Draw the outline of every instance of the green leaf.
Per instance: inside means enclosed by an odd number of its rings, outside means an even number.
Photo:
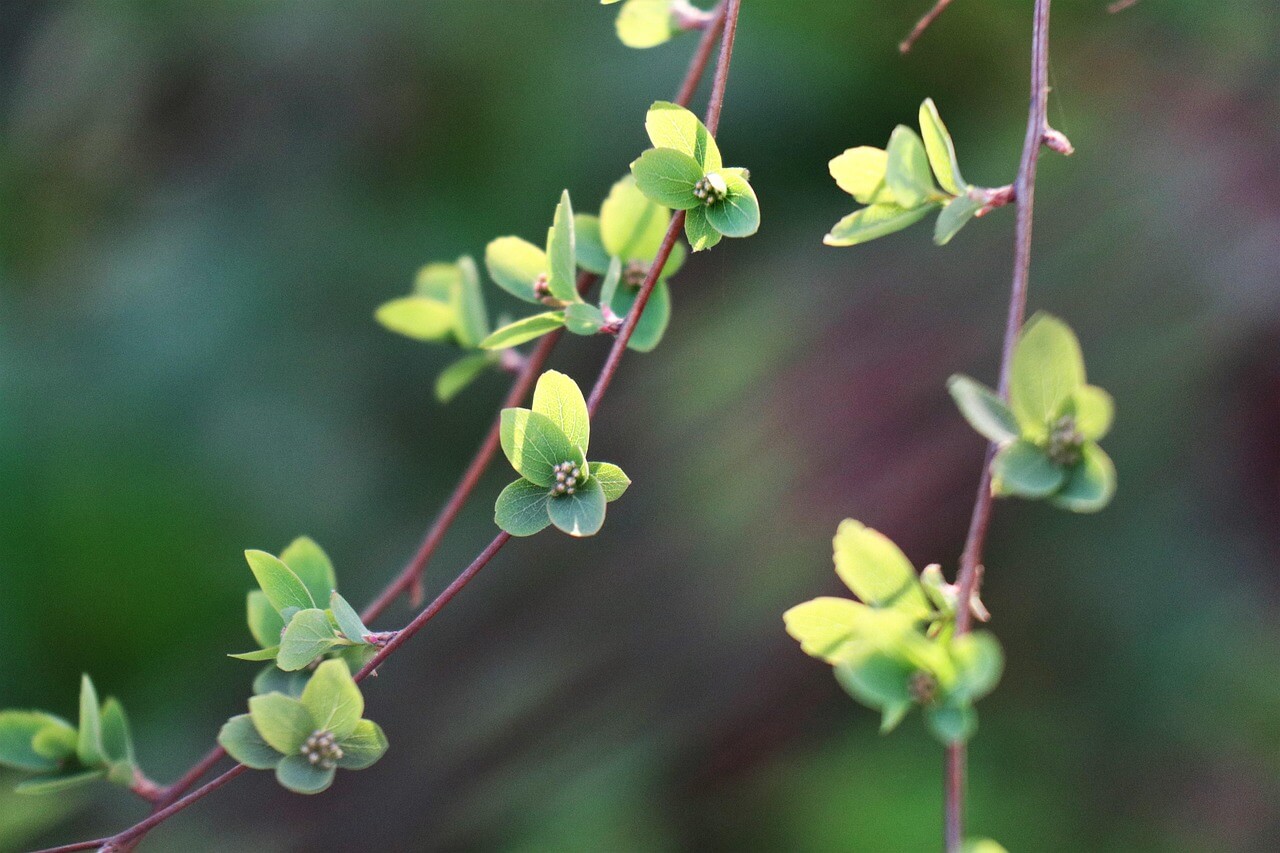
[[[67,775],[52,777],[38,777],[23,782],[15,786],[14,792],[25,795],[39,795],[57,793],[101,779],[106,775],[106,771],[101,769],[94,769],[71,773]]]
[[[576,255],[573,211],[568,191],[564,190],[555,211],[552,229],[548,231],[547,251],[549,266],[548,289],[553,296],[568,303],[579,301],[576,284]]]
[[[338,740],[351,734],[364,712],[364,701],[361,691],[354,681],[346,663],[340,660],[325,660],[315,671],[299,699],[309,712],[317,730],[331,731]]]
[[[892,203],[893,199],[885,184],[888,156],[884,150],[872,147],[863,146],[849,149],[829,161],[829,171],[839,187],[863,204]]]
[[[995,637],[988,632],[980,631],[955,637],[951,642],[950,653],[956,668],[956,681],[949,692],[963,702],[975,701],[990,693],[998,683],[1003,670],[1004,660],[1001,648]]]
[[[1028,437],[1043,437],[1047,432],[1047,425],[1060,416],[1066,403],[1085,382],[1085,369],[1079,344],[1074,334],[1066,324],[1051,315],[1039,312],[1029,320],[1021,332],[1013,357],[1010,391],[1011,408]]]
[[[100,713],[104,756],[112,766],[109,774],[111,781],[126,785],[132,784],[136,760],[133,742],[128,721],[122,706],[115,698],[107,698],[103,704]]]
[[[253,549],[245,551],[246,559],[261,589],[272,606],[280,613],[290,606],[302,609],[313,608],[315,603],[303,581],[283,561],[268,553]]]
[[[49,772],[58,767],[60,756],[48,755],[36,750],[33,743],[37,735],[46,729],[74,733],[74,729],[68,723],[53,715],[34,711],[6,710],[0,712],[0,765],[31,772]]]
[[[1080,513],[1097,512],[1109,504],[1116,490],[1116,472],[1110,457],[1096,444],[1086,443],[1082,449],[1082,460],[1068,472],[1065,483],[1061,489],[1050,498],[1050,502],[1060,508]]]
[[[955,235],[983,206],[983,202],[971,198],[967,195],[961,195],[947,202],[939,215],[935,226],[934,241],[937,246],[946,245]]]
[[[576,253],[578,266],[597,275],[603,275],[608,268],[610,256],[602,241],[602,230],[601,218],[590,214],[575,214],[574,227],[576,238]]]
[[[366,642],[364,638],[369,632],[359,615],[346,599],[335,591],[331,595],[329,605],[339,629],[348,640],[358,644]]]
[[[663,338],[671,316],[671,299],[669,285],[664,281],[659,281],[655,285],[639,322],[636,326],[628,343],[628,348],[640,352],[649,352],[656,348]],[[625,318],[630,312],[638,295],[638,290],[628,287],[621,288],[615,293],[612,303],[612,309],[617,315]]]
[[[381,305],[375,312],[375,319],[390,331],[421,341],[439,342],[448,340],[454,332],[457,316],[452,306],[432,299],[419,296],[409,296],[392,300]]]
[[[548,488],[531,482],[522,478],[510,484],[500,493],[495,505],[495,522],[501,529],[514,536],[521,537],[535,535],[551,523],[547,507],[550,497]]]
[[[388,742],[381,728],[375,723],[369,720],[359,720],[351,733],[339,740],[344,753],[337,763],[340,768],[352,770],[362,770],[376,763],[388,749]]]
[[[905,700],[885,702],[882,708],[882,719],[880,730],[881,735],[890,733],[899,725],[909,712],[912,706],[912,702]]]
[[[460,274],[454,301],[457,314],[457,324],[455,332],[458,344],[464,348],[475,348],[480,340],[487,336],[490,330],[488,316],[483,295],[478,267],[472,257],[465,255],[458,258],[457,267]]]
[[[904,703],[910,704],[911,698],[909,683],[916,669],[910,663],[894,655],[881,651],[877,651],[867,655],[837,662],[834,671],[837,681],[856,700],[874,709],[896,708]]]
[[[801,644],[802,651],[811,656],[834,664],[839,661],[845,645],[860,632],[866,629],[870,608],[863,604],[848,599],[833,597],[820,597],[792,607],[782,615],[787,633]]]
[[[636,49],[645,49],[654,47],[666,42],[677,32],[672,24],[671,0],[627,0],[616,20],[616,29],[619,39],[625,46]]]
[[[307,679],[308,673],[299,671],[285,672],[273,663],[260,670],[253,680],[253,690],[254,694],[279,693],[295,698],[301,695]]]
[[[967,376],[954,374],[948,381],[947,389],[967,422],[981,435],[996,444],[1003,444],[1016,439],[1019,434],[1018,424],[1008,406],[991,389]]]
[[[613,502],[623,495],[631,483],[630,479],[620,467],[611,463],[599,462],[592,462],[591,466],[590,477],[601,484],[607,502]]]
[[[674,149],[694,159],[704,173],[721,170],[723,164],[716,142],[698,117],[686,108],[669,102],[659,101],[651,106],[646,117],[646,129],[653,147],[659,149]]]
[[[565,315],[563,311],[549,311],[520,319],[497,329],[479,344],[482,349],[499,350],[517,346],[546,334],[564,325]]]
[[[280,669],[287,671],[301,670],[318,657],[340,644],[325,612],[316,608],[310,608],[299,612],[290,620],[283,635],[276,661]]]
[[[600,232],[604,250],[609,255],[627,261],[651,262],[656,256],[670,224],[671,214],[662,206],[648,199],[638,187],[633,175],[627,175],[614,184],[601,207]]]
[[[232,717],[222,726],[216,740],[234,760],[253,769],[261,770],[272,769],[285,757],[264,740],[253,723],[250,714],[243,714]]]
[[[621,260],[615,256],[609,262],[606,273],[601,285],[600,296],[600,306],[611,305],[617,291],[621,278]]]
[[[577,383],[565,374],[554,370],[547,370],[540,376],[535,388],[532,403],[532,411],[546,416],[560,431],[569,442],[579,447],[584,453],[589,449],[590,421],[586,401]]]
[[[962,853],[1008,853],[1005,847],[991,839],[984,838],[982,839],[970,839],[965,842]]]
[[[837,574],[857,597],[872,607],[892,607],[911,617],[924,616],[930,609],[914,568],[898,547],[884,535],[851,519],[842,521],[833,540],[834,560]]]
[[[574,303],[565,308],[565,328],[573,334],[588,336],[597,334],[605,324],[603,314],[596,306],[585,303]]]
[[[953,744],[968,740],[977,729],[977,715],[971,706],[948,703],[940,705],[925,707],[924,713],[927,726],[938,739],[945,744]]]
[[[911,209],[930,201],[937,191],[934,185],[927,155],[922,141],[915,131],[900,124],[892,133],[887,150],[886,184],[897,203],[903,208]]]
[[[954,196],[962,196],[967,190],[967,185],[961,176],[952,139],[936,108],[932,99],[926,99],[922,104],[919,111],[919,121],[924,144],[933,172],[942,188]]]
[[[907,210],[894,204],[875,204],[857,211],[840,220],[823,239],[826,245],[843,247],[861,244],[909,227],[927,215],[932,206],[926,205]]]
[[[86,675],[82,675],[79,709],[79,722],[76,754],[81,764],[90,767],[103,763],[105,756],[104,752],[99,699],[95,688],[90,678]]]
[[[695,208],[703,203],[694,193],[694,187],[704,174],[696,161],[685,153],[667,148],[655,148],[645,151],[630,167],[638,187],[647,198],[660,205],[677,210]]]
[[[277,610],[272,606],[265,593],[260,590],[254,590],[248,593],[246,606],[248,627],[253,637],[262,649],[277,646],[284,628],[284,622]]]
[[[250,716],[254,726],[263,739],[275,750],[286,755],[295,755],[306,738],[316,730],[315,723],[307,709],[300,700],[277,692],[254,696],[249,699]]]
[[[576,537],[588,537],[596,534],[602,526],[605,518],[607,500],[601,483],[593,477],[579,484],[574,493],[551,497],[548,503],[548,513],[553,524],[563,532]]]
[[[549,261],[545,251],[518,237],[508,236],[495,239],[486,246],[485,263],[491,277],[498,285],[512,295],[529,302],[538,303],[539,299],[534,290],[534,283],[540,275],[549,273]]]
[[[739,238],[751,236],[758,231],[760,224],[760,208],[753,189],[745,179],[727,169],[723,174],[729,191],[724,199],[706,208],[707,219],[714,228],[727,237]]]
[[[694,253],[712,248],[719,243],[723,235],[712,226],[706,215],[706,207],[700,204],[686,211],[685,227],[686,237]]]
[[[477,378],[494,363],[494,357],[487,353],[473,353],[454,362],[445,368],[436,379],[435,392],[437,399],[443,403],[448,403]]]
[[[336,585],[336,575],[329,557],[314,540],[306,536],[302,536],[295,539],[280,555],[280,559],[302,581],[315,605],[319,605],[328,600]]]
[[[228,657],[240,660],[252,662],[274,661],[279,653],[279,646],[277,645],[243,653],[234,653],[228,654]]]
[[[1001,448],[992,461],[993,493],[997,495],[1013,495],[1028,498],[1042,498],[1056,492],[1066,480],[1066,471],[1047,457],[1042,449],[1030,441],[1021,439]]]
[[[75,755],[78,739],[78,730],[60,718],[49,715],[50,722],[38,731],[31,740],[31,749],[38,755],[46,759],[59,762]]]
[[[515,470],[523,477],[545,488],[550,488],[555,481],[553,467],[566,461],[585,464],[583,450],[569,440],[555,422],[542,413],[520,408],[508,408],[501,412],[501,441],[504,452]]]
[[[1096,441],[1105,436],[1110,430],[1114,417],[1114,402],[1110,394],[1097,386],[1085,385],[1077,389],[1072,396],[1076,427],[1085,438]]]
[[[318,794],[328,789],[332,783],[335,775],[335,769],[311,765],[301,754],[291,754],[284,757],[276,767],[276,778],[281,786],[295,793],[306,795]]]

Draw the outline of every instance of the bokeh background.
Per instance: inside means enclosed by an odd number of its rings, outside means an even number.
[[[432,379],[452,353],[387,334],[371,320],[376,304],[406,291],[419,264],[474,253],[499,234],[541,235],[561,188],[590,210],[645,144],[641,118],[649,101],[673,94],[694,40],[636,53],[616,43],[612,10],[584,0],[278,0],[5,0],[0,9],[0,704],[72,714],[82,669],[132,711],[145,767],[168,780],[206,750],[221,721],[242,709],[254,667],[223,656],[246,646],[244,547],[276,550],[304,531],[327,547],[351,600],[365,602],[408,556],[479,440],[506,385],[495,373],[447,408],[432,400]],[[265,773],[244,779],[152,834],[144,850],[917,851],[939,846],[941,753],[915,718],[891,738],[782,632],[782,610],[837,588],[828,539],[846,515],[886,531],[915,561],[955,568],[983,450],[943,391],[952,371],[994,379],[1010,263],[1013,214],[1000,210],[937,250],[925,225],[858,249],[827,249],[819,238],[853,204],[826,176],[826,160],[853,144],[880,144],[931,95],[951,126],[968,179],[995,186],[1012,179],[1025,122],[1030,2],[958,1],[906,59],[895,45],[928,2],[747,0],[720,137],[729,161],[750,167],[765,211],[760,235],[693,259],[675,283],[675,321],[657,353],[629,356],[597,424],[596,453],[626,466],[636,483],[593,541],[550,535],[515,543],[365,691],[394,748],[375,770],[343,776],[323,798],[286,796]],[[1051,119],[1078,147],[1074,158],[1044,157],[1031,306],[1062,314],[1081,334],[1093,380],[1116,394],[1120,418],[1107,446],[1120,469],[1120,494],[1102,516],[1072,517],[1037,504],[998,504],[985,593],[1010,660],[972,746],[971,829],[1019,851],[1247,851],[1280,849],[1280,57],[1280,26],[1271,0],[1147,0],[1114,17],[1094,0],[1055,4]],[[115,789],[39,800],[0,795],[0,850],[95,836],[139,818],[141,805]],[[442,587],[492,534],[491,500],[510,475],[501,459],[428,571],[431,589]],[[589,383],[607,342],[573,338],[553,363]],[[407,619],[401,604],[380,627]]]

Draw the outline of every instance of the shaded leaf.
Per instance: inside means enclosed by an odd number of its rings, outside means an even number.
[[[1067,325],[1057,318],[1045,313],[1037,313],[1024,326],[1015,349],[1012,366],[1010,390],[1010,404],[1025,433],[1035,438],[1047,434],[1047,425],[1062,413],[1065,404],[1085,382],[1085,369],[1079,344],[1074,334]]]
[[[308,795],[321,793],[330,787],[336,774],[334,769],[311,765],[301,754],[289,754],[284,757],[276,767],[276,778],[281,786],[295,793]]]
[[[1111,501],[1116,489],[1116,474],[1113,462],[1105,452],[1095,444],[1087,442],[1082,449],[1082,461],[1071,469],[1062,488],[1050,498],[1050,502],[1060,508],[1082,513],[1096,512],[1104,508]]]
[[[1029,498],[1040,498],[1048,496],[1058,490],[1066,479],[1066,471],[1047,457],[1044,451],[1032,442],[1020,439],[1000,449],[992,462],[993,492],[998,495],[1014,495]]]
[[[245,551],[245,557],[258,583],[271,605],[280,613],[290,607],[302,609],[315,607],[315,603],[303,581],[283,561],[268,553],[253,549]]]
[[[700,204],[687,210],[685,221],[685,232],[692,251],[697,252],[712,248],[719,243],[722,238],[721,233],[712,226],[707,217],[705,205]]]
[[[563,301],[572,303],[579,300],[576,284],[576,242],[573,224],[573,211],[568,191],[564,190],[555,211],[553,225],[548,234],[547,251],[549,267],[548,289],[552,295]]]
[[[278,667],[283,670],[291,671],[302,669],[318,657],[329,651],[340,643],[336,636],[325,611],[315,608],[310,608],[299,612],[290,620],[283,635],[276,661]]]
[[[655,285],[639,322],[636,326],[628,343],[628,348],[640,352],[649,352],[656,348],[663,338],[671,316],[671,299],[669,285],[664,281],[659,281]],[[625,318],[630,312],[638,295],[638,290],[628,287],[618,289],[612,303],[612,309],[617,315]]]
[[[549,261],[545,251],[518,237],[508,236],[495,239],[486,246],[485,263],[491,277],[499,286],[516,297],[537,304],[539,300],[534,290],[534,283],[540,275],[549,273]]]
[[[473,353],[454,362],[445,368],[436,379],[435,392],[437,399],[443,403],[448,403],[477,378],[489,367],[494,364],[494,357],[486,353]]]
[[[946,245],[965,224],[982,209],[983,203],[972,198],[967,195],[960,195],[946,203],[938,217],[935,225],[934,242],[939,246]]]
[[[727,194],[723,200],[706,207],[706,216],[711,225],[727,237],[741,238],[751,236],[758,231],[760,224],[760,210],[758,201],[750,184],[742,177],[728,170],[723,173],[728,190]]]
[[[647,198],[664,207],[675,209],[688,209],[701,205],[702,201],[694,194],[694,187],[704,174],[695,160],[685,153],[668,148],[655,148],[645,151],[630,167],[638,187]]]
[[[604,462],[592,462],[590,475],[592,479],[599,482],[604,492],[607,502],[613,502],[623,495],[631,483],[630,479],[619,466]]]
[[[831,246],[848,246],[857,245],[901,230],[917,222],[929,213],[931,207],[927,205],[908,210],[893,204],[875,204],[857,211],[840,220],[824,238],[824,243]]]
[[[495,505],[495,523],[503,530],[512,535],[521,537],[535,535],[551,523],[547,507],[550,496],[547,487],[538,485],[522,478],[510,484],[500,493]]]
[[[280,555],[280,558],[304,584],[314,604],[318,606],[327,601],[336,585],[336,574],[328,556],[314,540],[306,536],[297,537]]]
[[[565,316],[563,311],[550,311],[517,320],[498,329],[480,343],[481,349],[498,350],[517,346],[546,334],[564,325]]]
[[[900,124],[892,133],[887,150],[887,161],[885,181],[897,204],[904,208],[911,209],[928,202],[936,192],[928,159],[923,143],[914,130]]]
[[[593,477],[578,485],[574,493],[550,497],[548,504],[548,513],[553,524],[562,531],[572,536],[583,537],[595,535],[601,528],[605,518],[607,501],[601,483]]]
[[[375,723],[369,720],[359,720],[351,733],[341,739],[341,746],[345,754],[337,763],[340,768],[354,770],[365,769],[378,761],[388,748],[388,742],[381,728]]]
[[[971,378],[963,375],[954,375],[948,380],[947,389],[967,422],[981,435],[997,445],[1017,439],[1019,433],[1018,425],[1010,409],[991,389]]]
[[[270,693],[249,698],[250,716],[254,726],[263,739],[275,750],[286,755],[296,754],[303,743],[316,729],[313,719],[300,700],[278,693]]]
[[[272,769],[282,760],[283,755],[268,744],[262,737],[253,723],[249,714],[241,714],[231,718],[222,726],[216,740],[234,760],[253,769],[261,770]]]
[[[310,714],[316,729],[332,732],[336,738],[341,739],[349,735],[363,715],[364,699],[345,662],[340,660],[327,660],[319,665],[303,690],[300,700]]]

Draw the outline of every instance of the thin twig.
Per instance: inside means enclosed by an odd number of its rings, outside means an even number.
[[[676,212],[659,251],[613,344],[590,395],[588,409],[593,416],[612,381],[645,306],[669,258],[684,221],[684,212]],[[512,537],[504,531],[498,534],[461,574],[407,625],[396,633],[353,678],[362,682],[388,657],[430,621],[482,570]],[[159,824],[208,795],[250,768],[238,764],[204,785],[174,800],[145,819],[112,837],[42,850],[37,853],[65,853],[102,847],[113,853],[129,848]],[[712,95],[705,122],[709,128],[717,127],[724,97],[741,0],[725,0],[724,29]],[[210,753],[182,779],[187,779],[202,765],[212,766],[220,756]],[[714,24],[707,32],[715,31]]]
[[[936,4],[920,19],[907,36],[899,45],[899,49],[902,54],[908,53],[913,47],[916,42],[934,22],[947,8],[953,0],[937,0]]]
[[[1047,121],[1049,22],[1051,0],[1035,0],[1031,61],[1030,106],[1026,133],[1018,175],[1014,185],[1017,209],[1014,259],[1010,298],[1003,341],[998,393],[1004,400],[1008,399],[1014,349],[1025,317],[1031,260],[1035,183],[1040,149],[1052,131]],[[968,632],[971,622],[969,602],[974,594],[993,504],[991,465],[996,449],[994,443],[987,448],[958,577],[957,635]],[[962,742],[947,748],[945,778],[945,840],[947,853],[959,853],[964,842],[964,816],[966,749]]]

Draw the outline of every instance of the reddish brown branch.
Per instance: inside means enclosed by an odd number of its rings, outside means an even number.
[[[179,785],[191,786],[226,753],[219,747],[208,754],[175,784],[166,789],[160,807],[148,818],[111,837],[43,850],[38,853],[68,853],[72,851],[103,848],[112,853],[129,849],[153,828],[226,784],[249,768],[238,764],[199,788],[182,795]],[[588,409],[593,416],[612,381],[646,304],[669,258],[684,222],[683,211],[674,215],[659,251],[613,344],[590,395]],[[406,626],[395,633],[354,677],[356,681],[364,681],[384,661],[435,617],[492,559],[512,537],[501,531],[461,574]],[[718,126],[728,75],[741,0],[727,0],[720,16],[724,27],[714,85],[705,123],[712,129]],[[707,63],[705,58],[700,61],[696,58],[688,74],[700,77]],[[714,43],[714,35],[719,25],[708,26],[703,41]],[[388,588],[401,584],[411,564]],[[696,87],[696,79],[690,88],[688,77],[680,92]],[[543,341],[548,353],[554,342]],[[374,610],[382,596],[365,611]],[[482,459],[486,441],[476,459]],[[510,397],[517,391],[514,385]]]
[[[899,45],[899,49],[902,54],[908,53],[913,47],[916,42],[936,20],[951,4],[952,0],[937,0],[936,4],[920,19],[907,36]]]
[[[1012,368],[1013,354],[1025,315],[1031,260],[1035,184],[1040,150],[1053,132],[1047,121],[1049,22],[1051,0],[1035,0],[1033,27],[1029,116],[1019,170],[1014,186],[1017,209],[1014,259],[1010,297],[1003,341],[998,393],[1007,401]],[[991,465],[997,447],[988,445],[959,571],[956,634],[963,634],[970,629],[971,613],[967,604],[974,594],[993,505]],[[959,853],[964,843],[964,819],[966,747],[962,742],[947,748],[945,776],[945,841],[947,853]]]

